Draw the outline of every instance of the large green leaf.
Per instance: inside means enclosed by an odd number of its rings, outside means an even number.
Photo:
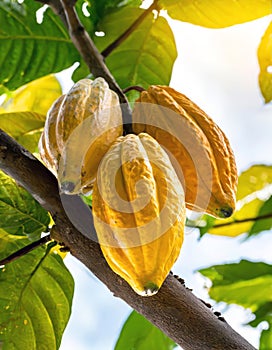
[[[41,247],[0,269],[0,307],[1,311],[0,316],[0,341],[3,342],[3,350],[10,350],[25,349],[30,350],[43,349],[58,350],[61,341],[62,335],[70,316],[74,285],[72,276],[66,268],[61,258],[57,254],[51,253],[49,248]],[[13,245],[14,252],[25,245],[26,238],[24,239],[18,239],[11,242],[9,239],[9,245]],[[0,233],[0,241],[2,246],[3,237]]]
[[[269,329],[265,330],[262,331],[260,339],[260,345],[259,350],[266,350],[271,348],[272,340],[272,322],[270,322],[270,326]]]
[[[264,322],[262,321],[272,322],[272,302],[267,302],[260,306],[254,313],[255,319],[249,322],[248,324],[254,327],[257,327],[259,323]]]
[[[177,55],[174,37],[170,27],[166,19],[160,16],[156,18],[151,12],[130,36],[109,55],[106,61],[112,73],[122,88],[134,85],[140,85],[146,88],[151,84],[163,84],[167,85],[170,81],[173,65]],[[143,13],[142,9],[126,7],[111,13],[102,20],[99,24],[99,29],[105,33],[104,37],[96,38],[95,42],[101,51],[104,49],[118,37],[124,31]]]
[[[0,114],[0,128],[10,135],[15,139],[22,145],[31,152],[37,152],[37,148],[39,139],[44,125],[45,120],[45,116],[34,112],[16,112],[14,113],[6,113]]]
[[[198,271],[203,275],[212,281],[212,286],[209,290],[209,294],[211,298],[217,301],[223,301],[229,303],[234,303],[249,308],[253,311],[257,310],[258,307],[266,303],[272,301],[272,265],[261,262],[253,262],[245,260],[242,260],[238,263],[212,266]]]
[[[266,302],[257,309],[254,313],[255,319],[247,324],[253,327],[258,327],[261,322],[265,321],[268,325],[268,329],[263,330],[261,334],[259,350],[268,350],[272,343],[272,302]]]
[[[212,286],[209,290],[210,297],[218,302],[222,302],[223,301],[229,304],[237,304],[247,308],[250,308],[255,316],[255,319],[248,324],[256,328],[261,322],[266,321],[268,324],[268,329],[262,331],[260,339],[260,350],[266,350],[270,349],[272,337],[272,265],[266,264],[262,262],[251,262],[246,260],[242,260],[238,263],[212,266],[204,269],[199,270],[200,273],[211,280]]]
[[[105,0],[101,1],[93,0],[89,0],[90,7],[89,5],[88,9],[89,13],[92,20],[96,25],[100,19],[104,17],[106,13],[108,13],[117,8],[126,7],[126,6],[135,7],[140,6],[142,2],[142,0]]]
[[[115,12],[117,7],[119,9],[126,7],[136,7],[141,5],[142,0],[102,0],[104,1],[90,0],[87,2],[90,5],[86,7],[86,2],[83,7],[85,7],[89,13],[89,17],[80,16],[81,13],[80,8],[82,8],[82,4],[79,3],[85,0],[81,0],[77,2],[77,11],[82,22],[85,28],[94,40],[98,39],[97,38],[97,34],[101,29],[99,27],[99,23],[105,16],[110,14],[111,12]],[[79,66],[74,72],[71,78],[75,81],[89,76],[90,72],[85,62],[81,59],[79,60],[80,64]],[[118,36],[122,34],[123,29],[118,26],[116,27]]]
[[[230,0],[226,1],[218,0],[200,0],[196,1],[186,0],[159,0],[159,4],[163,9],[167,10],[168,15],[174,19],[210,28],[222,28],[250,21],[271,14],[272,12],[271,0]]]
[[[2,172],[0,172],[0,228],[10,234],[19,236],[26,235],[34,239],[38,239],[41,233],[47,231],[50,220],[48,212],[43,209],[26,190],[16,184],[14,180],[13,180]]]
[[[260,69],[259,79],[259,83],[262,94],[266,103],[270,102],[272,99],[272,21],[268,27],[262,38],[261,42],[258,49],[258,57]]]
[[[174,349],[177,345],[156,327],[147,320],[142,316],[135,311],[133,311],[128,318],[125,323],[122,329],[114,350],[126,350],[130,349],[145,350],[170,350]]]
[[[0,34],[0,83],[9,89],[13,90],[30,81],[51,73],[60,71],[70,66],[79,59],[79,55],[75,48],[71,42],[67,32],[58,17],[49,9],[44,13],[43,22],[39,25],[36,20],[36,12],[42,5],[32,0],[26,0],[21,4],[10,0],[0,1],[0,21],[1,25]]]

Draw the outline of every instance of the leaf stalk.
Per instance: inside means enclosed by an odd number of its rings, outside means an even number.
[[[131,35],[139,26],[145,19],[153,10],[158,9],[158,0],[155,0],[135,21],[117,38],[106,48],[101,52],[102,56],[105,58],[107,57]]]
[[[30,244],[24,247],[13,253],[7,257],[1,260],[0,261],[0,267],[5,266],[5,265],[14,261],[30,252],[38,247],[39,247],[51,241],[52,241],[50,234],[43,237],[37,241],[33,242]],[[57,245],[57,242],[52,242],[52,244],[55,243],[54,246]],[[51,249],[52,247],[54,245],[51,245]]]

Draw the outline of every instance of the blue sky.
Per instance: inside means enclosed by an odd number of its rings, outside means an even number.
[[[258,87],[258,64],[256,51],[261,38],[270,20],[268,17],[241,25],[219,30],[214,30],[172,21],[173,30],[175,34],[179,55],[175,64],[171,86],[185,94],[195,102],[211,116],[225,132],[229,139],[235,154],[239,171],[243,170],[255,163],[272,164],[272,157],[271,153],[272,145],[272,104],[265,106]],[[72,316],[64,335],[61,350],[68,350],[72,348],[79,350],[112,350],[123,323],[131,310],[125,303],[112,295],[103,284],[99,281],[82,265],[69,255],[65,260],[75,279],[75,295]],[[269,249],[272,242],[271,234],[265,232],[257,238],[253,238],[241,244],[243,237],[233,239],[206,235],[201,241],[197,241],[198,233],[194,230],[187,230],[185,237],[185,241],[180,257],[172,270],[184,278],[188,286],[193,288],[196,294],[207,299],[207,293],[204,287],[206,281],[193,271],[212,264],[238,261],[242,257],[257,261],[260,260],[272,263],[272,258]],[[258,345],[258,332],[240,325],[248,320],[248,314],[238,307],[222,312],[228,322],[254,345]],[[224,310],[222,305],[214,309]]]

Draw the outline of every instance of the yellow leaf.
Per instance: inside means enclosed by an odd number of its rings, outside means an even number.
[[[242,199],[251,194],[257,191],[263,190],[263,189],[272,184],[272,166],[261,164],[255,164],[240,174],[238,182],[237,195],[236,197],[237,201]]]
[[[208,233],[211,234],[223,236],[235,237],[239,235],[244,233],[249,232],[254,222],[253,220],[250,221],[247,219],[257,217],[260,210],[264,202],[257,198],[248,203],[244,204],[240,210],[236,211],[232,217],[228,219],[220,220],[215,220],[213,227],[208,230]]]
[[[262,38],[258,50],[258,57],[260,69],[259,80],[259,84],[261,91],[266,103],[272,101],[272,21],[269,25]]]
[[[222,28],[250,21],[271,14],[272,10],[271,0],[200,0],[196,1],[188,0],[160,0],[159,4],[163,9],[167,10],[169,16],[178,20],[191,23],[205,27],[212,28]]]
[[[38,113],[45,116],[47,112],[51,105],[62,93],[61,85],[60,84],[54,75],[49,75],[33,81],[21,87],[12,93],[11,98],[7,99],[0,108],[0,113],[9,112],[13,112],[30,111]]]

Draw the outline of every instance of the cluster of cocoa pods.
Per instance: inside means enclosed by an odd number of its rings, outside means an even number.
[[[122,112],[118,97],[109,87],[103,77],[93,80],[82,79],[73,86],[68,93],[62,96],[54,103],[49,111],[39,145],[40,154],[43,162],[57,175],[61,191],[71,194],[82,193],[92,193],[92,212],[99,242],[104,256],[112,270],[122,277],[139,295],[153,295],[158,291],[179,255],[183,240],[186,215],[185,208],[197,211],[204,212],[219,218],[229,217],[234,210],[238,176],[234,156],[227,137],[219,127],[211,118],[186,96],[167,86],[153,85],[141,92],[139,99],[134,104],[132,119],[133,134],[123,135]]]

